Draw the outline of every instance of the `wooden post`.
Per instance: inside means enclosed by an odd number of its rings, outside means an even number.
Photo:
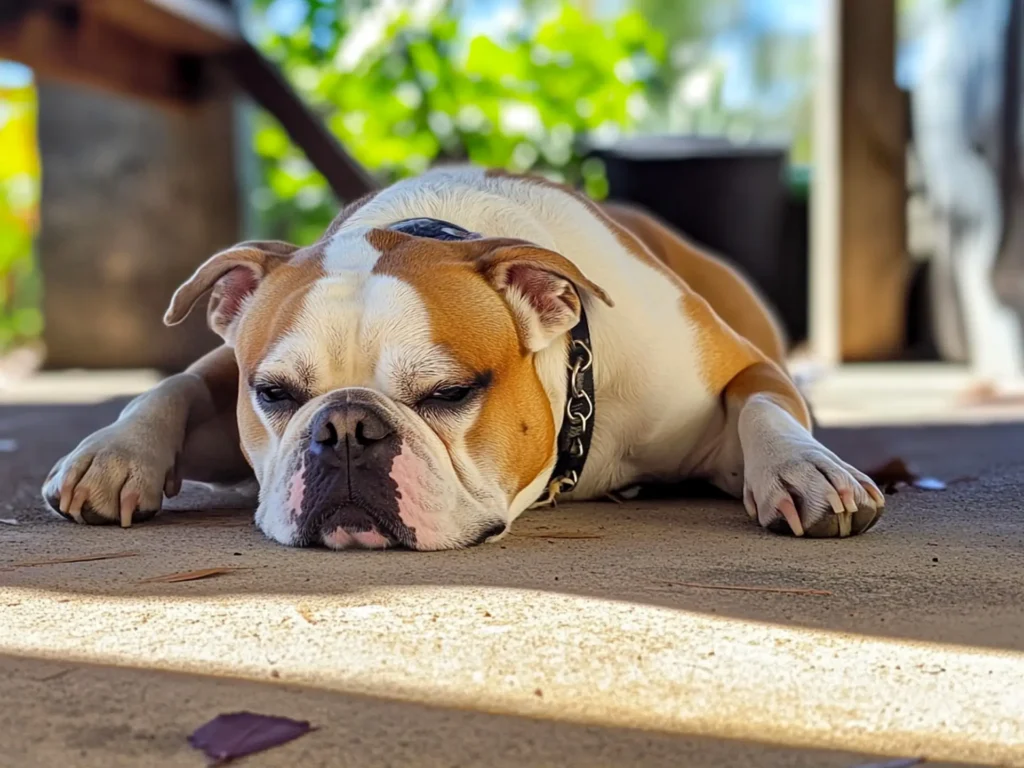
[[[818,32],[816,56],[817,75],[813,119],[813,172],[809,203],[810,225],[808,342],[814,358],[820,364],[832,366],[840,362],[839,218],[840,208],[839,199],[841,167],[839,149],[839,105],[840,0],[822,0],[821,27]]]
[[[828,0],[819,63],[822,80],[818,93],[812,236],[812,344],[824,362],[891,359],[903,350],[909,265],[905,252],[906,185],[905,180],[906,102],[895,83],[896,0]]]

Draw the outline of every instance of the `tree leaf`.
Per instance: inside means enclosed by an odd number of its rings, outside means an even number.
[[[282,745],[308,733],[314,729],[308,721],[299,721],[282,717],[262,715],[244,711],[220,715],[199,728],[188,737],[189,745],[204,752],[216,765]]]

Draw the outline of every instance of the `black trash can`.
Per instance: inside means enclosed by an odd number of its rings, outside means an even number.
[[[605,162],[610,199],[642,206],[682,232],[686,236],[736,265],[759,289],[780,316],[792,343],[807,336],[807,270],[806,241],[794,243],[792,227],[802,224],[791,220],[795,214],[806,227],[806,207],[791,202],[786,177],[787,147],[764,145],[736,145],[718,137],[636,137],[623,140],[611,146],[591,149],[589,154]],[[783,248],[784,233],[787,239],[789,247]]]

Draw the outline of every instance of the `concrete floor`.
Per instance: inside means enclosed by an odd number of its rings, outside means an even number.
[[[0,407],[0,438],[16,441],[0,457],[0,517],[19,521],[0,525],[0,766],[201,766],[204,758],[186,745],[186,734],[216,714],[244,709],[313,721],[319,730],[287,745],[244,760],[251,766],[851,766],[890,757],[926,756],[930,765],[957,762],[1024,766],[1024,425],[839,430],[826,432],[827,442],[865,466],[899,454],[940,477],[976,476],[942,492],[904,491],[892,497],[884,523],[861,539],[810,542],[772,536],[751,525],[739,504],[724,500],[694,499],[572,506],[528,514],[503,543],[454,553],[292,551],[264,540],[234,500],[190,492],[176,505],[200,511],[168,514],[128,531],[73,526],[40,511],[36,490],[52,461],[117,411],[111,406]],[[244,568],[209,580],[167,584],[139,583],[154,575],[219,566]],[[3,568],[25,560],[136,552],[114,560]],[[716,590],[687,583],[826,590],[829,595]]]

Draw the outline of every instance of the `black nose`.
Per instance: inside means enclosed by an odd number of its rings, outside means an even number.
[[[310,434],[310,451],[325,458],[347,455],[351,460],[368,450],[381,443],[393,434],[393,430],[386,420],[371,407],[361,404],[336,404],[325,407],[313,419]]]

